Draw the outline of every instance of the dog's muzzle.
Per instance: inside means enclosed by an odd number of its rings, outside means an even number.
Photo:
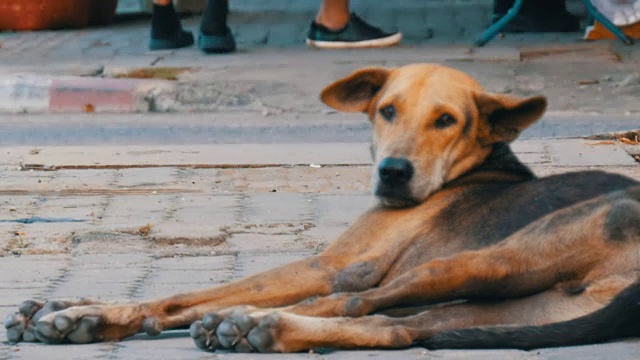
[[[410,161],[404,158],[386,157],[378,164],[378,176],[379,182],[376,187],[375,194],[381,201],[384,205],[398,207],[414,205],[416,202],[412,197],[408,186],[414,174],[414,168]]]

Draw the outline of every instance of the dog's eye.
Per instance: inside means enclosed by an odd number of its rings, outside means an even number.
[[[448,127],[456,123],[456,122],[455,118],[451,115],[447,113],[443,114],[436,120],[435,124],[436,128],[441,129],[447,128]]]
[[[390,105],[380,109],[379,112],[385,120],[390,121],[392,121],[395,117],[395,113],[396,115],[395,107],[392,105]]]

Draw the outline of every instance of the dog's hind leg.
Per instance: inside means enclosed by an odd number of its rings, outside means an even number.
[[[218,347],[245,351],[276,352],[293,352],[323,347],[336,348],[400,348],[423,344],[433,347],[442,347],[443,341],[439,334],[456,334],[453,330],[485,326],[525,325],[534,326],[565,321],[597,311],[603,306],[602,292],[613,293],[621,291],[630,282],[612,278],[589,286],[578,294],[569,292],[565,289],[552,289],[529,297],[492,302],[462,303],[441,305],[412,316],[398,318],[381,315],[369,315],[357,318],[345,317],[320,318],[294,314],[279,310],[261,310],[248,314],[236,314],[231,317],[231,321],[242,318],[245,323],[252,324],[244,337],[225,335],[226,329],[218,329],[220,340]],[[579,330],[572,328],[562,328],[567,332]],[[238,349],[236,343],[243,343],[242,349]],[[429,339],[435,339],[441,343],[434,343]],[[514,345],[526,347],[527,343]]]
[[[447,347],[452,339],[467,342],[455,347],[512,347],[529,348],[535,345],[535,337],[530,344],[525,337],[521,343],[507,339],[499,333],[507,326],[496,330],[499,341],[489,342],[490,346],[482,345],[481,340],[487,338],[487,331],[492,332],[492,327],[463,330],[471,327],[505,325],[527,325],[534,329],[545,329],[541,325],[569,320],[592,313],[597,314],[603,305],[602,292],[613,293],[621,291],[630,282],[612,278],[590,286],[578,294],[567,292],[567,289],[553,289],[528,297],[489,303],[484,302],[443,305],[411,316],[399,318],[377,315],[370,315],[357,318],[342,317],[324,318],[304,316],[281,311],[259,311],[247,315],[255,325],[249,330],[244,342],[244,350],[267,352],[293,352],[323,347],[336,348],[404,348],[415,344],[438,348]],[[563,334],[554,334],[559,340],[548,345],[563,345],[562,338],[572,332],[582,331],[574,326],[563,326]],[[636,305],[631,315],[640,313],[640,307],[637,303],[638,289],[637,285],[634,290]],[[624,317],[619,306],[615,310],[618,317]],[[624,291],[621,295],[629,303],[629,296]],[[608,340],[592,338],[590,340]],[[640,325],[635,325],[636,330]]]

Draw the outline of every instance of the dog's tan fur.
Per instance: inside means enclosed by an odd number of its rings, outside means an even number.
[[[223,347],[242,350],[295,352],[316,347],[406,347],[447,330],[490,325],[538,325],[563,321],[594,313],[640,277],[640,186],[632,179],[595,171],[537,179],[513,155],[507,145],[544,113],[547,99],[540,96],[526,98],[486,93],[476,81],[458,70],[422,63],[389,70],[380,68],[362,69],[324,89],[320,98],[327,104],[341,111],[366,113],[373,124],[373,165],[372,187],[381,204],[362,214],[353,225],[321,254],[226,285],[147,302],[118,305],[91,303],[55,303],[25,302],[18,313],[5,321],[12,341],[35,339],[54,343],[62,341],[81,342],[119,340],[142,331],[152,334],[193,323],[191,331],[197,345],[208,350]],[[412,165],[412,175],[408,183],[393,187],[380,177],[387,158],[402,159]]]

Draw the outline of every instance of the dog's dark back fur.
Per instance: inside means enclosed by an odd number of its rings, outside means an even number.
[[[502,240],[536,220],[550,213],[605,194],[629,188],[640,184],[633,179],[624,176],[598,171],[583,171],[536,178],[529,168],[522,164],[513,153],[507,144],[501,143],[495,145],[492,153],[481,166],[453,182],[450,186],[454,186],[468,177],[481,172],[494,172],[512,176],[515,180],[481,183],[470,187],[446,210],[439,214],[438,223],[445,227],[451,227],[446,232],[455,233],[458,238],[469,239],[468,248],[477,248],[493,244]],[[471,224],[471,226],[460,227],[459,214],[465,214],[465,224]]]

